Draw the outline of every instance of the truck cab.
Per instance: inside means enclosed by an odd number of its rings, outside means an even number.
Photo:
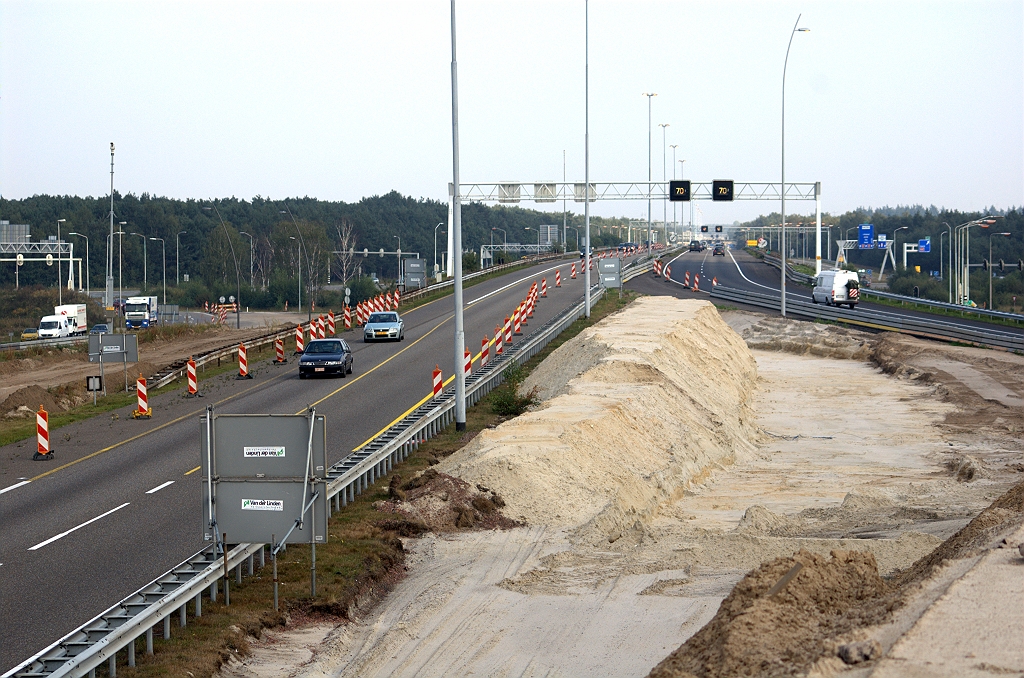
[[[39,325],[38,334],[38,338],[42,339],[51,338],[62,338],[70,336],[71,332],[67,316],[61,315],[49,315],[42,318]]]
[[[124,308],[125,322],[127,328],[147,328],[157,324],[159,310],[157,301],[157,297],[153,296],[147,297],[130,297],[126,300]]]

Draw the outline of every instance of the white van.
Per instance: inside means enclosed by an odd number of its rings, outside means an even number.
[[[817,303],[825,303],[831,305],[847,304],[852,310],[859,300],[859,290],[860,286],[858,273],[844,270],[834,270],[832,271],[822,271],[815,280],[812,292],[812,302]]]
[[[49,338],[61,338],[68,337],[73,331],[69,323],[68,316],[64,315],[49,315],[42,318],[39,325],[38,336],[40,339]]]

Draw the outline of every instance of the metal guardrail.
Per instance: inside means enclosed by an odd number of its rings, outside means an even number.
[[[961,342],[980,346],[1024,352],[1024,334],[985,328],[968,327],[934,318],[922,318],[881,311],[858,309],[846,309],[787,299],[787,314],[814,319],[829,320],[849,325],[885,331],[892,331],[930,339]],[[719,286],[712,288],[711,297],[770,309],[780,311],[780,299],[774,296]]]
[[[47,339],[39,339],[28,341],[19,341],[0,344],[0,350],[5,350],[18,351],[36,347],[59,346],[73,345],[88,342],[88,335],[81,336]]]
[[[135,642],[145,635],[148,652],[152,647],[152,629],[162,622],[164,638],[169,638],[171,617],[177,612],[182,628],[186,623],[185,603],[193,601],[196,615],[201,614],[203,592],[208,590],[215,598],[219,579],[224,575],[223,555],[210,545],[80,627],[9,671],[0,678],[32,678],[94,675],[94,669],[107,662],[110,677],[116,676],[116,654],[127,648],[129,665],[134,664]],[[451,386],[408,414],[371,442],[332,466],[327,472],[330,511],[340,510],[423,443],[447,427],[455,417],[455,388]],[[536,355],[555,337],[586,313],[581,298],[574,305],[558,314],[480,370],[467,377],[467,406],[472,406],[503,382],[505,369],[514,364],[521,365]],[[227,565],[241,581],[243,561],[250,576],[254,571],[254,556],[258,555],[262,567],[265,556],[264,544],[239,544],[228,552]],[[622,278],[623,283],[653,269],[652,260],[626,265]],[[598,301],[606,290],[595,284],[591,302]]]
[[[868,295],[893,301],[898,301],[902,304],[911,304],[931,308],[941,309],[979,316],[979,319],[986,318],[995,318],[1012,321],[1016,323],[1024,322],[1024,315],[978,308],[921,298],[902,295],[865,288],[861,288],[860,292],[861,296]]]
[[[788,262],[786,266],[787,270],[786,275],[787,279],[798,283],[810,285],[815,280],[815,276],[802,273],[795,270]],[[777,269],[781,269],[781,258],[768,254],[764,254],[763,262]]]
[[[560,259],[565,257],[565,254],[553,254],[547,256],[530,258],[526,261],[520,260],[515,261],[488,267],[476,272],[468,274],[463,276],[463,281],[468,280],[495,272],[509,269],[524,265]],[[424,288],[407,293],[403,293],[402,298],[403,301],[409,301],[428,294],[452,287],[454,284],[454,278],[440,283],[435,283]]]

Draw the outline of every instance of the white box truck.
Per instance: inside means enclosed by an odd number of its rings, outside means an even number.
[[[155,296],[148,296],[144,297],[129,297],[125,303],[125,322],[127,328],[146,328],[157,325],[159,315],[158,298]]]
[[[87,308],[85,304],[68,304],[54,307],[54,315],[63,316],[67,318],[71,335],[84,335],[88,332],[87,313]]]

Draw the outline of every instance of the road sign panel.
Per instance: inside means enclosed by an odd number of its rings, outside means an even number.
[[[691,198],[691,182],[688,180],[671,180],[669,183],[669,197],[670,201],[689,201]]]
[[[873,224],[860,224],[858,230],[858,245],[859,249],[874,249],[874,229]]]
[[[734,182],[731,180],[714,180],[712,183],[712,199],[715,201],[733,201],[733,196]]]

